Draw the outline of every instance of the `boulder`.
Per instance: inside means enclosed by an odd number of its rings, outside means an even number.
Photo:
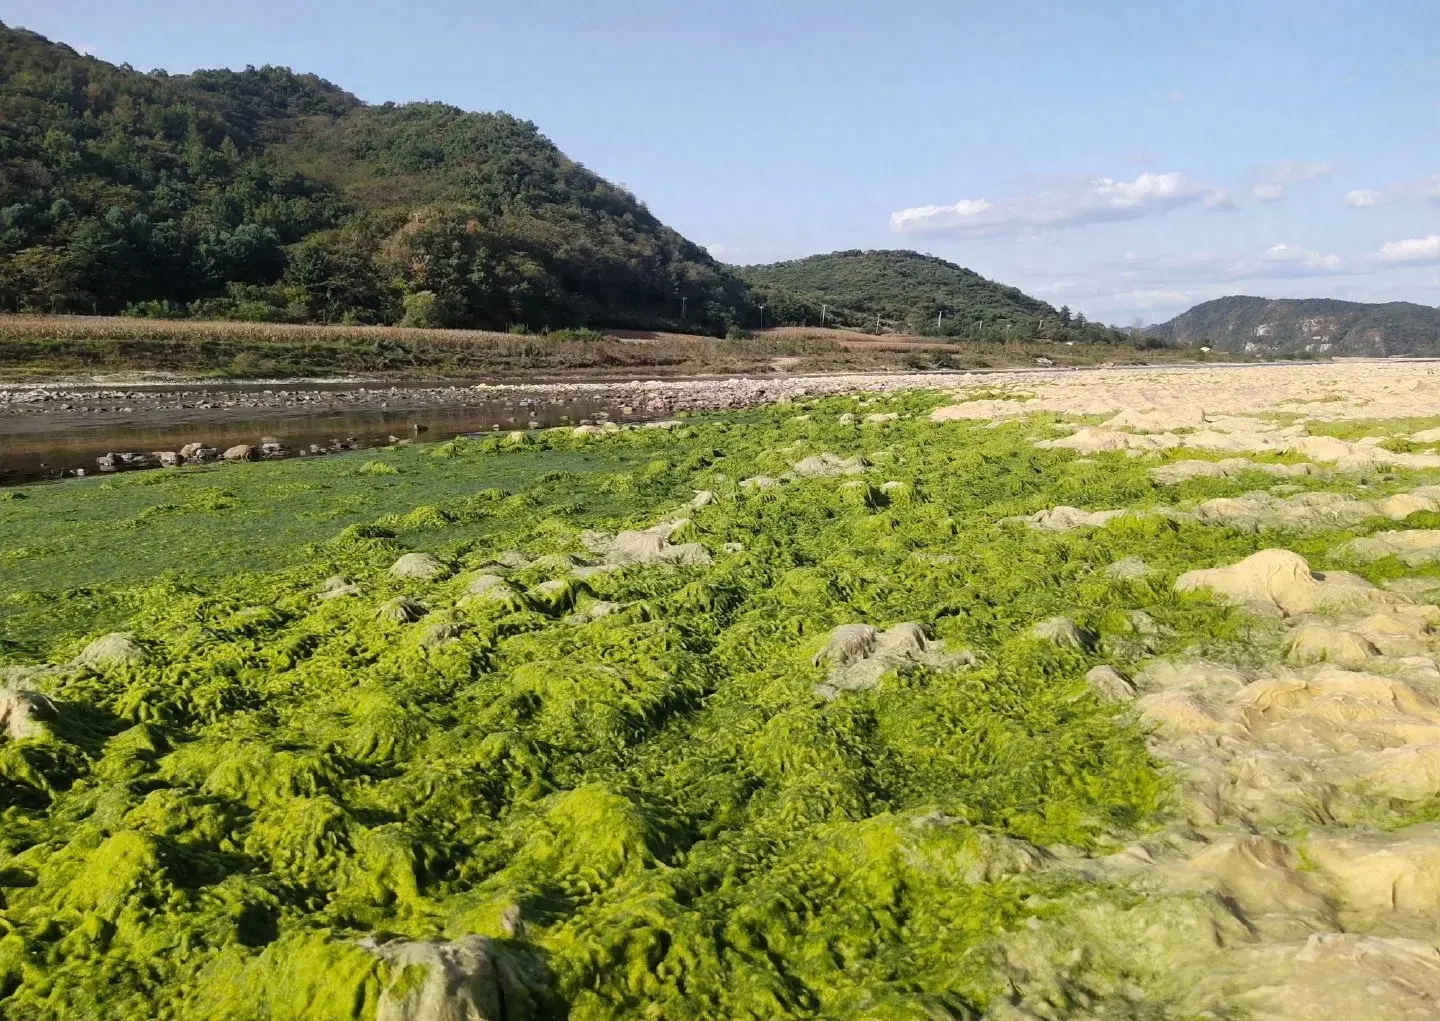
[[[9,740],[20,740],[41,736],[46,730],[43,722],[55,718],[55,707],[47,697],[37,692],[22,689],[4,688],[0,690],[0,724]]]
[[[220,456],[225,461],[250,461],[255,460],[257,456],[255,448],[248,444],[239,444],[226,449]]]

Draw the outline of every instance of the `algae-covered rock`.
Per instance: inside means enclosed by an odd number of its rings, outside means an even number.
[[[462,629],[460,625],[452,621],[440,621],[426,627],[418,640],[421,647],[427,649],[436,649],[459,638],[462,633]]]
[[[1055,616],[1039,622],[1031,627],[1029,633],[1033,637],[1063,647],[1078,649],[1088,649],[1094,646],[1098,637],[1092,632],[1079,627],[1067,617]]]
[[[498,942],[481,936],[470,936],[448,942],[394,940],[381,943],[372,937],[359,941],[362,947],[379,957],[388,966],[391,978],[381,995],[374,1021],[530,1021],[541,1017],[546,994],[541,971],[534,961],[523,957]]]
[[[881,502],[879,491],[868,483],[861,480],[851,480],[840,485],[838,490],[841,502],[849,506],[860,508],[873,508]]]
[[[461,600],[462,605],[469,608],[513,611],[523,609],[526,605],[525,597],[505,579],[497,575],[486,573],[482,573],[471,579]]]
[[[390,575],[403,580],[418,580],[427,581],[439,578],[448,573],[448,568],[432,554],[424,552],[413,552],[402,555],[390,568]]]
[[[843,458],[829,452],[804,458],[793,465],[792,470],[796,475],[804,477],[827,477],[862,474],[866,466],[865,460],[857,457]]]
[[[133,635],[126,633],[111,633],[89,643],[73,661],[73,665],[100,670],[111,668],[142,665],[148,661],[148,655],[133,639]]]
[[[360,587],[349,579],[342,575],[335,575],[328,578],[322,583],[318,595],[322,600],[328,600],[359,595],[361,591]]]
[[[553,615],[562,613],[572,608],[581,587],[569,579],[553,579],[540,583],[525,592],[525,599],[540,612]]]
[[[404,597],[396,597],[382,605],[377,612],[377,619],[398,623],[410,623],[418,620],[429,612],[428,607],[418,601]]]
[[[1106,566],[1104,573],[1107,578],[1120,581],[1135,581],[1144,579],[1154,573],[1152,568],[1141,557],[1132,555]]]
[[[927,666],[937,669],[951,669],[973,663],[975,658],[967,651],[952,653],[945,651],[944,643],[929,640],[919,623],[903,622],[883,631],[869,624],[859,623],[840,626],[832,631],[811,660],[814,665],[827,667],[827,680],[814,689],[822,698],[830,699],[845,691],[863,691],[875,687],[886,673],[893,670],[907,671],[917,666]]]
[[[1040,511],[1022,520],[1030,527],[1040,531],[1062,532],[1084,527],[1100,527],[1128,512],[1122,509],[1087,511],[1067,506],[1058,506],[1053,508]]]

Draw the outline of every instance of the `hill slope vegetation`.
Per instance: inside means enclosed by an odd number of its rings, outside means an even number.
[[[567,158],[530,123],[502,114],[471,113],[437,103],[370,106],[327,81],[280,68],[145,74],[85,56],[33,33],[0,24],[0,309],[51,312],[181,315],[318,322],[370,322],[491,327],[524,325],[679,326],[685,297],[689,325],[720,328],[746,315],[745,287],[707,253],[658,221],[635,197]]]
[[[1114,339],[1111,330],[1086,324],[1083,316],[1077,316],[970,270],[937,257],[906,250],[849,250],[772,264],[741,267],[736,271],[750,288],[753,301],[766,305],[767,321],[795,325],[821,323],[849,327],[900,329],[907,332],[991,339]]]
[[[1364,303],[1327,299],[1272,299],[1250,296],[1230,296],[1200,304],[1168,322],[1149,327],[1150,334],[1175,343],[1209,343],[1224,350],[1258,354],[1374,355],[1433,354],[1440,350],[1440,309],[1408,302]]]

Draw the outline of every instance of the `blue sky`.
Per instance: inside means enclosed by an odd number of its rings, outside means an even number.
[[[501,109],[534,121],[572,157],[636,192],[660,218],[730,262],[760,262],[844,248],[910,247],[930,252],[1109,322],[1159,321],[1201,300],[1230,293],[1440,302],[1440,4],[1430,0],[1209,0],[1203,3],[1076,0],[527,0],[523,2],[279,0],[8,0],[2,17],[112,61],[178,73],[198,67],[282,64],[319,73],[370,101],[436,99],[473,109]]]

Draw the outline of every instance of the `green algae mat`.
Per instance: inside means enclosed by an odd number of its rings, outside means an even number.
[[[6,681],[0,763],[0,1015],[9,1018],[400,1019],[499,1018],[968,1018],[996,1010],[1013,994],[1004,942],[1100,900],[1124,911],[1134,894],[1042,863],[1104,856],[1162,824],[1173,790],[1134,711],[1101,697],[1084,676],[1102,663],[1122,671],[1175,650],[1245,649],[1257,624],[1207,598],[1173,593],[1181,571],[1235,561],[1266,545],[1253,532],[1158,517],[1121,518],[1100,529],[1045,533],[1005,520],[1053,507],[1138,508],[1247,492],[1270,477],[1200,478],[1162,488],[1138,460],[1035,449],[1054,421],[931,424],[939,394],[882,400],[833,399],[585,437],[559,430],[305,460],[161,471],[0,492],[0,662]]]

